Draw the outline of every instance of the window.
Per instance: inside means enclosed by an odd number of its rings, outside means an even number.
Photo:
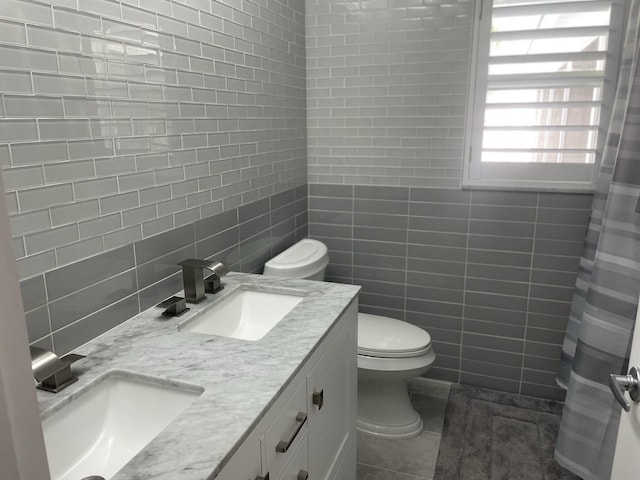
[[[470,103],[472,113],[468,127],[464,185],[472,186],[581,190],[592,190],[603,149],[615,91],[624,13],[624,0],[483,0],[476,18],[474,62],[475,72]]]

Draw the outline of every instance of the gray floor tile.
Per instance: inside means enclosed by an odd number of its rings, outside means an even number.
[[[441,435],[429,432],[423,432],[420,436],[410,439],[389,440],[376,438],[364,434],[358,433],[358,462],[363,464],[397,472],[432,479],[435,468]]]
[[[424,425],[424,432],[419,436],[411,439],[401,440],[385,440],[358,433],[358,480],[414,480],[432,479],[434,474],[447,402],[446,397],[426,395],[413,391],[411,395],[412,403],[423,419]]]
[[[412,475],[408,475],[390,471],[366,465],[358,464],[357,467],[357,480],[427,480],[427,477],[420,477]]]
[[[445,398],[436,397],[414,393],[411,393],[411,400],[414,407],[422,417],[425,431],[440,434],[442,433],[443,423],[446,408],[448,400]]]

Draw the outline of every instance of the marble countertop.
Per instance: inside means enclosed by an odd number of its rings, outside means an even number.
[[[276,399],[358,293],[359,286],[301,280],[275,279],[256,275],[233,273],[223,278],[224,290],[217,294],[207,294],[207,300],[197,305],[188,304],[191,310],[178,318],[161,317],[161,310],[152,308],[127,321],[74,351],[87,357],[74,364],[73,368],[79,375],[79,381],[56,394],[38,391],[41,419],[45,418],[82,393],[82,389],[109,371],[117,370],[202,387],[205,391],[194,402],[120,471],[112,479],[200,480],[214,478]],[[186,323],[197,314],[223,299],[237,288],[245,286],[258,290],[304,295],[303,300],[263,338],[257,341],[246,341],[179,330],[177,326]]]

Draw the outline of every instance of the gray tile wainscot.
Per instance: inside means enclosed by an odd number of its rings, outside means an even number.
[[[317,347],[337,320],[357,300],[358,286],[301,280],[282,280],[241,273],[232,273],[223,279],[225,289],[217,295],[209,294],[207,300],[198,305],[189,305],[191,310],[179,318],[164,318],[159,309],[150,308],[74,351],[87,357],[73,365],[80,381],[57,394],[38,391],[40,410],[43,419],[82,393],[84,389],[108,372],[116,370],[204,387],[204,393],[121,470],[112,479],[200,480],[213,477],[220,471]],[[257,290],[274,291],[304,295],[303,300],[261,340],[252,342],[179,330],[179,326],[242,286]]]

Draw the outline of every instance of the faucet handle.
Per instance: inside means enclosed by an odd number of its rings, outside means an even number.
[[[173,296],[156,305],[157,308],[165,309],[162,315],[165,316],[179,316],[190,310],[190,309],[186,307],[186,299],[178,296]]]
[[[205,285],[205,292],[215,294],[222,290],[224,287],[221,283],[221,277],[222,277],[229,273],[229,269],[221,262],[215,260],[210,262],[210,265],[206,267],[212,272],[212,275],[204,279]]]
[[[70,353],[60,358],[60,360],[69,364],[70,365],[81,359],[82,359],[87,357],[83,355]]]
[[[209,267],[206,267],[213,272],[211,275],[204,279],[204,291],[208,293],[217,293],[224,288],[220,279],[226,275],[230,271],[225,264],[221,262],[216,262],[214,259]]]
[[[229,269],[226,265],[219,261],[217,261],[213,260],[208,268],[219,278],[225,276],[229,273]]]
[[[204,279],[205,288],[205,292],[215,294],[222,290],[225,287],[221,284],[220,277],[214,273],[208,277]]]
[[[78,380],[77,376],[73,375],[71,368],[71,364],[86,357],[78,354],[69,354],[60,358],[52,352],[41,348],[30,346],[33,374],[38,383],[37,388],[51,392],[56,393]]]

